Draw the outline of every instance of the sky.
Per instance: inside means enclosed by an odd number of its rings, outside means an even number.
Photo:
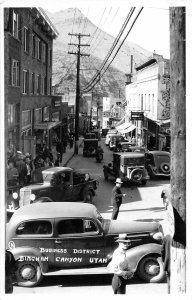
[[[169,2],[152,0],[151,2],[150,0],[143,2],[139,5],[140,1],[108,0],[69,0],[56,0],[52,1],[48,0],[40,0],[36,1],[26,0],[15,0],[13,1],[5,0],[0,1],[8,6],[36,6],[41,7],[45,10],[52,12],[52,13],[69,8],[79,8],[84,15],[92,21],[95,25],[115,37],[117,36],[131,7],[135,6],[137,2],[137,10],[143,6],[144,8],[138,18],[126,40],[127,41],[133,42],[146,49],[152,52],[155,50],[156,53],[164,56],[164,58],[170,58],[169,28]],[[148,6],[145,5],[147,2]]]

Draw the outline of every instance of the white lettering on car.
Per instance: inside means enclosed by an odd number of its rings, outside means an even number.
[[[77,254],[75,253],[84,254],[99,254],[100,252],[100,250],[92,249],[73,249],[73,253]]]
[[[18,260],[18,261],[22,262],[20,261],[48,261],[48,257],[45,257],[41,256],[43,257],[35,256],[20,256]]]
[[[107,258],[90,258],[89,261],[91,263],[107,263]]]
[[[40,252],[43,253],[45,252],[48,253],[46,252],[51,253],[67,253],[67,249],[54,249],[44,248],[40,248]]]
[[[82,258],[80,257],[68,258],[70,257],[56,257],[56,262],[66,262],[71,263],[71,262],[75,263],[78,262],[78,263],[82,262]]]

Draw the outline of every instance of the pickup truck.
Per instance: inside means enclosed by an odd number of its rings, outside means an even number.
[[[19,202],[19,207],[29,204],[33,203],[33,201],[37,202],[38,198],[47,197],[51,198],[54,202],[77,201],[87,202],[91,203],[96,190],[98,182],[90,177],[89,173],[81,173],[71,168],[67,167],[51,167],[42,171],[42,182],[33,183],[20,189]]]

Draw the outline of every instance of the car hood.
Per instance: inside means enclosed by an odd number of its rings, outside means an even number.
[[[38,183],[32,184],[28,186],[26,186],[22,189],[29,189],[33,191],[39,190],[43,188],[47,188],[47,187],[51,186],[49,182],[45,183]]]
[[[139,222],[135,221],[117,220],[110,220],[112,221],[106,223],[108,223],[108,226],[106,226],[107,234],[111,234],[130,233],[136,233],[153,232],[159,229],[159,224],[156,222]]]

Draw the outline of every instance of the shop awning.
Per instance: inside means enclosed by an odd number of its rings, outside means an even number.
[[[56,121],[52,122],[43,122],[35,124],[34,125],[34,129],[37,130],[50,130],[50,129],[55,127],[61,124],[63,122],[59,121]]]
[[[124,134],[132,131],[137,127],[134,125],[132,123],[130,127],[129,125],[129,127],[124,129],[122,133],[124,133]]]
[[[116,127],[116,129],[120,132],[124,131],[124,130],[132,125],[132,123],[131,123],[126,122]]]

